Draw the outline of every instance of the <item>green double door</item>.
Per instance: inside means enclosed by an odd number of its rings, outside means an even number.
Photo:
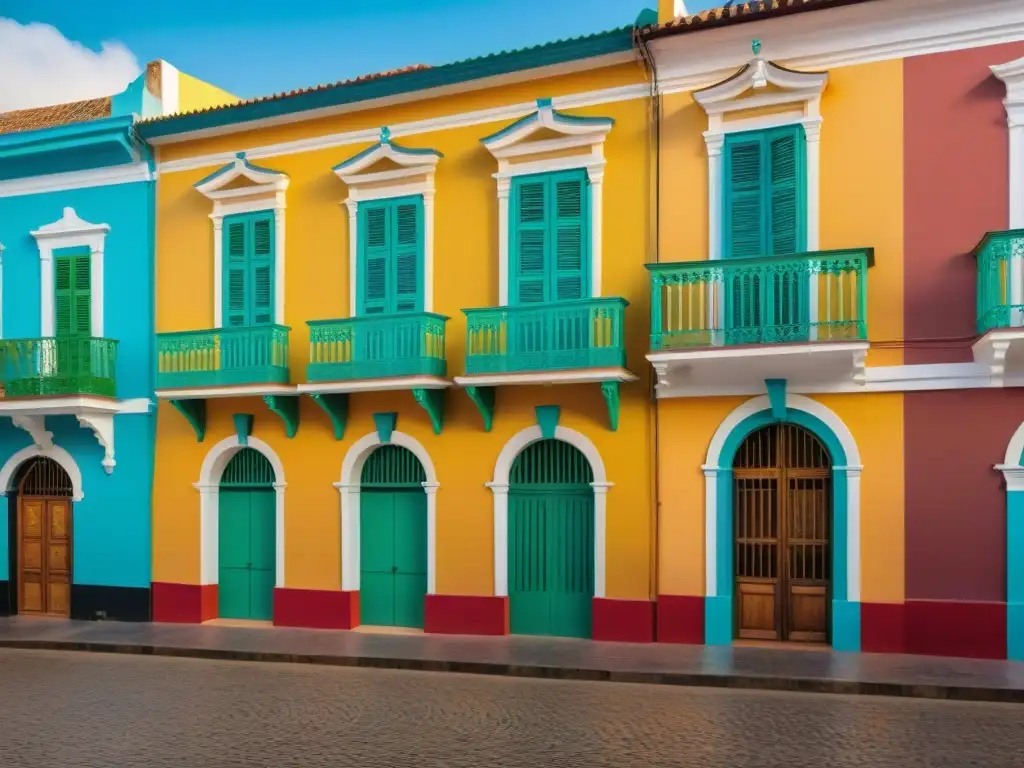
[[[275,582],[276,525],[275,520],[276,497],[274,489],[234,489],[222,487],[219,496],[219,527],[218,538],[219,560],[219,616],[223,618],[261,620],[271,620],[273,616],[273,593]]]
[[[575,487],[548,486],[542,489],[515,485],[510,489],[508,515],[509,537],[508,551],[510,627],[512,633],[587,638],[591,636],[591,616],[594,591],[594,515],[593,492],[589,486]]]
[[[397,489],[372,489],[364,487],[361,492],[360,513],[360,599],[361,623],[367,625],[423,628],[424,623],[424,604],[427,591],[427,512],[426,495],[421,488]]]

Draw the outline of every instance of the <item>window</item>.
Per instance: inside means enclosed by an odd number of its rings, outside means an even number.
[[[515,304],[543,303],[590,297],[590,229],[589,180],[585,169],[576,169],[568,171],[517,177],[512,179],[510,244],[511,260],[511,302]]]
[[[806,250],[806,155],[804,129],[800,124],[762,131],[730,134],[725,137],[723,220],[723,256],[729,258],[786,255]]]
[[[54,298],[55,334],[58,338],[75,337],[89,337],[91,333],[91,273],[90,252],[88,248],[71,248],[55,252],[54,257],[55,283]]]
[[[242,327],[273,324],[275,316],[274,300],[275,284],[274,274],[275,252],[274,211],[263,211],[225,217],[223,229],[223,251],[226,255],[223,304],[226,327]]]
[[[424,253],[424,212],[423,196],[413,196],[358,203],[358,285],[356,311],[358,315],[379,315],[424,311],[423,275]]]

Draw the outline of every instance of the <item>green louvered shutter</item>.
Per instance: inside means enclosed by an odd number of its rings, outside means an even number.
[[[723,216],[725,220],[723,250],[723,256],[727,258],[753,257],[767,255],[766,240],[766,213],[765,186],[766,172],[763,148],[765,143],[763,134],[748,135],[731,135],[726,137]]]
[[[547,267],[550,259],[549,253],[550,249],[549,200],[551,193],[550,179],[543,177],[530,177],[522,179],[515,179],[513,183],[512,248],[513,291],[512,300],[518,304],[541,303],[549,300]]]
[[[422,197],[399,200],[393,202],[394,240],[394,287],[393,306],[387,307],[390,312],[416,312],[422,310],[422,296],[420,275],[423,250],[423,226]]]
[[[588,191],[585,172],[570,172],[556,175],[551,179],[553,190],[552,240],[554,244],[553,296],[557,300],[569,300],[583,298],[588,295],[586,277],[589,257],[586,221]]]
[[[803,206],[800,181],[802,177],[804,146],[802,129],[798,126],[793,129],[784,129],[771,132],[767,135],[767,146],[770,165],[770,225],[771,229],[770,254],[776,256],[792,254],[804,250]]]
[[[383,202],[363,203],[359,205],[360,244],[359,265],[359,287],[357,313],[361,315],[384,314],[388,312],[389,268],[391,235],[390,204]]]
[[[81,254],[57,255],[54,262],[55,276],[55,332],[57,337],[89,337],[91,333],[91,270],[90,257],[88,253]]]
[[[225,246],[223,250],[226,255],[224,282],[224,323],[226,327],[244,327],[250,324],[248,297],[248,284],[250,279],[247,255],[249,245],[248,226],[249,222],[246,217],[231,217],[225,222],[224,229]]]
[[[265,325],[274,323],[274,220],[272,214],[258,214],[251,219],[251,239],[252,247],[250,258],[251,292],[251,321],[253,325]]]

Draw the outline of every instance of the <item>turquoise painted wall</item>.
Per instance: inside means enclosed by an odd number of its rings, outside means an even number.
[[[0,199],[0,242],[4,247],[2,269],[2,331],[5,339],[40,335],[40,258],[31,231],[60,219],[66,206],[88,222],[110,224],[104,251],[104,336],[118,340],[117,381],[119,399],[153,398],[154,359],[153,252],[153,185],[150,181]],[[47,417],[47,428],[53,432],[55,443],[69,451],[82,471],[84,500],[74,503],[73,582],[82,585],[150,588],[151,499],[155,432],[155,413],[117,415],[115,419],[115,470],[108,476],[101,465],[103,452],[91,430],[80,427],[72,416]],[[0,417],[0,466],[30,442],[27,434]],[[0,581],[9,578],[7,505],[0,505]]]

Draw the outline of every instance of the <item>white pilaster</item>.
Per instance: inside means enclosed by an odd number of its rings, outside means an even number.
[[[494,570],[494,595],[500,597],[508,597],[508,494],[509,488],[508,484],[487,482],[486,486],[490,488],[494,495],[493,512],[494,518],[493,522]]]

